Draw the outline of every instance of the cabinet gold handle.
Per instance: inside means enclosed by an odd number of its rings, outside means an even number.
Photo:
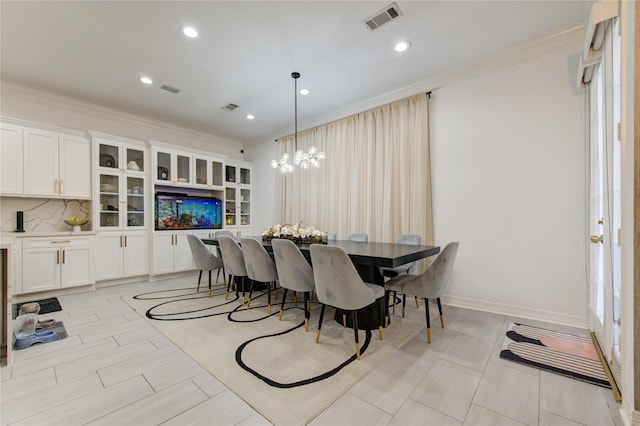
[[[591,237],[590,235],[590,241],[595,244],[599,243],[603,243],[603,235],[599,235],[599,236],[592,235]]]
[[[126,249],[127,245],[127,237],[125,234],[124,239],[124,246]]]
[[[120,246],[122,249],[123,245],[123,237],[121,234],[120,239]]]
[[[59,184],[57,179],[55,180],[54,181],[54,191],[55,193],[59,193]]]
[[[62,250],[62,262],[64,265],[65,261],[65,258],[66,250]]]
[[[62,180],[60,180],[60,192],[61,194],[64,193],[64,181]]]
[[[57,251],[56,254],[56,264],[60,264],[60,251]]]
[[[69,243],[72,241],[70,240],[52,240],[51,243],[54,244],[58,244]]]

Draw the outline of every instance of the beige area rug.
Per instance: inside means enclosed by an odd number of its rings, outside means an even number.
[[[312,301],[309,332],[305,332],[301,296],[296,307],[289,292],[283,318],[279,322],[278,317],[283,290],[279,288],[277,300],[272,293],[272,316],[267,315],[265,291],[254,294],[250,308],[242,308],[234,292],[226,302],[223,288],[215,286],[212,298],[208,298],[206,289],[197,295],[194,288],[158,291],[125,298],[126,302],[155,327],[229,388],[275,425],[304,425],[324,410],[425,326],[414,320],[393,316],[380,341],[378,331],[360,331],[361,361],[355,361],[354,333],[352,329],[344,328],[333,319],[331,308],[326,308],[319,345],[314,342],[321,305]]]

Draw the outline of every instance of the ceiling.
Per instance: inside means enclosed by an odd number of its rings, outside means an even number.
[[[347,106],[359,104],[405,88],[485,55],[583,22],[589,1],[395,1],[403,15],[372,32],[361,22],[393,3],[387,1],[55,1],[0,1],[1,80],[55,93],[243,142],[292,132],[294,113],[294,83],[290,72],[301,72],[298,88],[308,88],[311,94],[298,97],[298,121],[303,124]],[[187,24],[197,27],[199,38],[189,39],[180,32],[180,27]],[[412,48],[401,54],[392,50],[396,40],[409,39]],[[181,89],[177,95],[159,88],[163,84]],[[149,87],[138,80],[144,74],[154,79]],[[240,106],[231,113],[221,108],[230,102]],[[250,113],[256,116],[251,122],[244,117]]]

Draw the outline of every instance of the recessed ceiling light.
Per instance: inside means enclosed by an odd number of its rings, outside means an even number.
[[[251,120],[252,120],[256,117],[252,114],[247,114],[246,117],[246,119]]]
[[[152,79],[146,76],[142,76],[141,78],[140,76],[140,81],[145,84],[149,85],[153,83]]]
[[[309,94],[309,90],[307,89],[302,89],[298,92],[302,95],[307,95]]]
[[[198,33],[196,29],[192,27],[188,26],[184,26],[180,28],[182,29],[181,30],[184,35],[190,38],[196,38],[198,35]]]
[[[398,42],[395,46],[395,50],[398,52],[403,52],[407,50],[410,46],[410,42],[406,41],[400,41],[402,42]]]

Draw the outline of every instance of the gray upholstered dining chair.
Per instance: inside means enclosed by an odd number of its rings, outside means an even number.
[[[249,277],[248,276],[245,264],[243,252],[241,248],[234,238],[226,235],[221,235],[218,239],[220,252],[222,256],[223,263],[225,266],[226,270],[230,275],[228,286],[238,278],[242,278],[241,283],[243,293],[241,301],[243,307],[244,305],[245,289],[245,277]],[[239,289],[237,282],[236,283],[236,295],[238,295]]]
[[[368,242],[368,234],[362,233],[351,233],[347,238],[348,241],[363,242]]]
[[[297,246],[292,241],[284,239],[273,239],[271,243],[273,249],[274,257],[280,285],[284,289],[284,293],[279,314],[279,318],[281,321],[288,289],[294,292],[302,292],[304,296],[305,331],[308,331],[308,327],[310,315],[310,294],[315,288],[313,272],[311,266],[302,254]]]
[[[251,281],[247,307],[250,307],[252,293],[254,282],[261,282],[267,284],[267,294],[268,298],[267,307],[267,313],[271,316],[271,284],[275,287],[278,280],[278,275],[274,261],[270,256],[260,241],[253,238],[241,238],[241,244],[244,257],[244,261],[248,277]]]
[[[384,276],[393,277],[397,276],[401,274],[411,274],[416,275],[418,270],[418,262],[414,261],[394,268],[384,267],[381,268]],[[399,244],[416,245],[421,245],[421,239],[420,235],[414,234],[404,234],[399,236],[395,243]]]
[[[217,240],[221,236],[228,236],[232,238],[236,238],[233,232],[228,230],[219,230],[221,231],[216,231],[214,235],[214,239]],[[227,276],[226,271],[224,267],[224,263],[223,262],[223,267],[222,269],[224,282],[227,283]],[[222,259],[221,253],[219,247],[213,246],[216,250],[217,256]],[[217,275],[216,279],[216,283],[217,283],[218,277]],[[220,271],[219,269],[218,273],[218,275]]]
[[[427,330],[427,337],[428,343],[431,343],[431,334],[429,310],[429,299],[436,299],[442,328],[444,328],[444,320],[440,297],[447,285],[451,276],[459,245],[459,242],[451,242],[439,253],[429,267],[420,275],[403,274],[391,279],[385,283],[385,289],[393,293],[394,305],[396,292],[401,292],[403,295],[403,318],[405,314],[406,294],[424,298],[425,302],[425,310]]]
[[[357,311],[373,303],[378,299],[384,298],[385,294],[384,288],[375,284],[365,283],[360,277],[353,263],[344,250],[338,246],[327,246],[319,244],[312,244],[310,248],[317,299],[322,303],[315,343],[318,343],[325,309],[327,305],[350,312],[354,331],[356,352],[356,358],[360,360],[360,349],[358,331]],[[384,310],[380,309],[379,331],[381,340],[384,321]]]
[[[212,285],[211,275],[213,270],[220,270],[223,266],[222,260],[213,254],[207,247],[200,238],[194,235],[187,235],[187,240],[191,250],[192,255],[196,268],[200,270],[196,292],[199,292],[202,274],[203,271],[208,271],[208,277],[209,297],[211,297]]]

